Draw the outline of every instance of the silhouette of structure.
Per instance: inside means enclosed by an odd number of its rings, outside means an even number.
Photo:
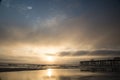
[[[110,71],[115,72],[113,71],[118,72],[120,72],[120,57],[116,57],[112,59],[100,60],[96,60],[84,61],[80,61],[80,67],[81,71]]]

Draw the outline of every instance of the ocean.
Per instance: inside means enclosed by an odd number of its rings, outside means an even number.
[[[109,72],[110,73],[106,72],[92,72],[82,71],[79,69],[48,69],[44,70],[35,70],[25,71],[21,71],[5,72],[0,72],[0,80],[120,80],[120,76],[119,73]]]

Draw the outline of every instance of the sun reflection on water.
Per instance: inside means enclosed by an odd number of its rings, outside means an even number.
[[[51,77],[53,73],[52,74],[52,69],[47,69],[47,76]]]

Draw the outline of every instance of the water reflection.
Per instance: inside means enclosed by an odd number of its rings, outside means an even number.
[[[47,69],[47,73],[48,77],[51,77],[52,75],[52,69]]]
[[[47,70],[42,70],[28,71],[8,72],[4,72],[0,73],[0,80],[120,80],[120,77],[118,73],[118,75],[114,74],[115,75],[111,74],[100,73],[94,72],[81,72],[80,69],[45,69]]]

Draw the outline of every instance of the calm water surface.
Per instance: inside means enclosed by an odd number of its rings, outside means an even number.
[[[106,73],[90,72],[81,72],[80,69],[48,69],[44,70],[40,70],[28,71],[24,71],[8,72],[0,72],[0,80],[120,80],[120,77],[118,73]]]

